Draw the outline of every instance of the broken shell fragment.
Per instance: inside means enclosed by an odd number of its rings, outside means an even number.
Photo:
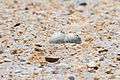
[[[81,43],[81,38],[77,35],[71,34],[67,34],[64,39],[64,42],[71,43],[79,43],[77,44]]]
[[[109,51],[108,50],[108,49],[105,49],[98,51],[100,53]]]
[[[55,57],[45,57],[45,60],[52,63],[53,62],[55,62],[59,60],[59,58]]]

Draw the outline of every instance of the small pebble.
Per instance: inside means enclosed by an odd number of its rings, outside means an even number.
[[[1,34],[0,37],[1,38],[2,38]]]
[[[57,64],[56,67],[59,68],[69,68],[70,66],[68,64],[64,63],[59,63],[61,64]]]
[[[5,57],[4,62],[11,62],[13,60],[6,58]]]
[[[5,62],[4,61],[3,58],[1,61],[0,59],[0,64]]]
[[[69,79],[70,80],[75,80],[74,76],[70,76]]]
[[[85,41],[91,41],[92,39],[92,37],[91,36],[87,36],[85,39]]]
[[[120,53],[118,54],[116,54],[116,59],[120,61]]]
[[[47,72],[54,72],[56,70],[52,69],[54,68],[48,67],[46,69]]]
[[[19,26],[21,23],[18,23],[13,26],[14,27]]]
[[[99,65],[96,64],[96,62],[89,62],[87,65],[88,67],[93,68]]]
[[[102,50],[97,51],[100,53],[109,51],[107,50],[109,49],[104,49]]]
[[[82,3],[81,3],[78,5],[85,6],[88,4],[84,2]]]
[[[107,74],[112,74],[112,70],[110,69],[108,69],[104,72]]]
[[[2,52],[4,51],[0,51],[0,54],[4,53]]]
[[[11,54],[17,54],[17,50],[13,50],[12,49]]]
[[[20,73],[23,71],[19,69],[15,70],[14,73],[17,73],[15,74]]]

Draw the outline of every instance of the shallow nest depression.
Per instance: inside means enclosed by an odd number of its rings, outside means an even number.
[[[0,0],[0,80],[120,80],[120,22],[120,1],[118,0],[59,0],[58,1],[54,0]],[[49,43],[49,37],[56,32],[61,32],[65,34],[75,34],[81,37],[81,43],[78,44],[74,43]]]

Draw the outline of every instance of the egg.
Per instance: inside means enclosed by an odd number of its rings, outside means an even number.
[[[80,36],[72,33],[66,34],[60,32],[56,32],[52,34],[49,40],[50,43],[77,43],[77,44],[81,43],[81,39]]]
[[[81,43],[81,39],[80,36],[73,34],[67,34],[64,39],[64,42],[69,43],[79,43],[77,44]]]
[[[65,34],[61,32],[56,32],[52,34],[49,40],[50,43],[63,43],[64,42]]]

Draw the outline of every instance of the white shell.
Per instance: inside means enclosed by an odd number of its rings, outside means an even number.
[[[64,34],[60,32],[54,32],[56,33],[52,34],[49,40],[50,43],[63,43],[64,41],[65,34]]]
[[[67,34],[64,39],[64,42],[73,43],[81,43],[81,39],[78,35],[72,34]]]

